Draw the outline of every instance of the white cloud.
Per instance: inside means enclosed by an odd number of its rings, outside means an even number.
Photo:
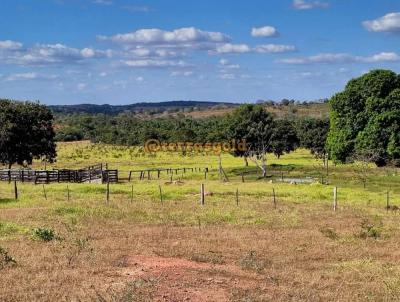
[[[254,48],[255,52],[262,53],[276,53],[291,52],[296,50],[295,46],[290,45],[272,44],[265,44],[263,45],[259,45]]]
[[[155,28],[151,29],[140,29],[134,32],[122,34],[118,34],[110,37],[104,36],[98,36],[98,39],[102,41],[110,41],[121,44],[128,45],[136,45],[140,44],[149,45],[181,45],[206,42],[221,43],[229,41],[231,39],[226,35],[219,32],[213,32],[205,31],[192,27],[188,27],[186,28],[181,28],[171,31],[167,31]]]
[[[62,44],[37,44],[30,48],[22,51],[17,50],[5,53],[0,53],[0,59],[9,64],[24,65],[44,65],[66,63],[66,64],[73,63],[78,63],[88,59],[104,57],[111,55],[108,51],[101,51],[90,48],[79,49],[68,47]]]
[[[77,89],[80,91],[84,90],[87,86],[87,84],[85,83],[80,83],[77,85]]]
[[[293,7],[296,9],[302,10],[306,10],[316,8],[325,8],[329,6],[329,3],[325,2],[318,1],[300,0],[293,0]]]
[[[245,44],[237,44],[225,43],[227,44],[218,45],[215,51],[210,51],[211,54],[219,54],[242,53],[248,53],[252,52],[261,53],[279,53],[295,51],[296,49],[293,45],[270,44],[259,45],[252,48]]]
[[[110,6],[108,5],[112,5],[115,3],[111,0],[93,0],[92,3],[94,4],[105,5]]]
[[[47,75],[39,74],[35,72],[29,72],[25,73],[21,73],[11,74],[4,79],[7,81],[17,81],[36,80],[54,80],[59,78],[59,76],[55,75]]]
[[[382,17],[374,20],[365,21],[362,23],[365,28],[370,31],[377,32],[387,32],[400,33],[400,12],[392,12],[394,13],[389,13]]]
[[[248,45],[244,44],[237,44],[225,43],[227,44],[223,44],[216,47],[216,53],[222,54],[227,53],[247,53],[251,51],[251,49]]]
[[[31,73],[21,73],[9,75],[6,79],[8,81],[26,80],[31,80],[36,79],[38,78],[38,74],[33,72],[29,72]]]
[[[254,37],[270,37],[278,35],[278,32],[275,27],[269,26],[263,26],[265,27],[256,28],[252,28],[251,35]]]
[[[90,48],[85,48],[80,51],[81,55],[85,58],[92,58],[96,56],[96,54],[95,50],[94,50]]]
[[[227,69],[239,69],[240,67],[240,65],[238,64],[232,64],[228,61],[230,60],[225,59],[221,59],[219,62],[219,63],[224,70]]]
[[[138,76],[138,78],[137,76],[135,80],[138,82],[143,82],[144,80],[145,79],[141,76]]]
[[[226,74],[222,74],[221,73],[220,78],[226,80],[231,80],[236,79],[236,75],[231,73],[224,73]]]
[[[399,55],[393,52],[381,52],[381,53],[373,55],[373,56],[365,58],[363,59],[367,62],[376,62],[395,61],[399,61],[400,59]]]
[[[101,72],[99,75],[102,77],[106,77],[108,75],[107,72]]]
[[[121,6],[121,9],[131,12],[150,12],[152,10],[151,7],[143,5],[139,6],[140,5],[124,5],[126,6]]]
[[[170,75],[174,77],[179,76],[186,76],[184,77],[192,76],[194,74],[193,71],[172,71]]]
[[[356,56],[348,54],[342,53],[337,54],[325,53],[307,57],[293,58],[283,59],[278,61],[279,63],[290,64],[302,64],[325,63],[332,63],[330,64],[339,63],[363,63],[386,62],[400,61],[400,56],[393,52],[383,52],[370,56]]]
[[[22,48],[23,44],[19,42],[8,40],[3,40],[5,41],[0,41],[0,50],[18,50]]]
[[[139,47],[139,46],[134,49],[130,50],[127,54],[129,56],[144,58],[166,58],[181,57],[186,55],[186,53],[185,52],[162,48],[158,48],[152,49],[145,47]]]
[[[160,60],[146,59],[144,60],[128,60],[123,62],[124,64],[125,65],[130,67],[145,68],[153,67],[158,68],[179,67],[184,67],[188,65],[183,61],[182,60],[178,61],[166,60]]]

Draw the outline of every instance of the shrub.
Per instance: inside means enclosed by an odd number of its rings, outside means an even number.
[[[337,240],[339,237],[340,236],[336,233],[335,229],[327,227],[324,227],[320,229],[320,231],[324,236],[333,240]]]
[[[0,269],[2,269],[6,267],[7,266],[14,265],[17,263],[15,259],[11,256],[9,254],[4,248],[0,247]]]
[[[369,221],[369,220],[366,219],[362,221],[361,225],[361,229],[359,233],[358,232],[357,237],[364,239],[370,238],[379,239],[377,238],[381,237],[381,226],[377,226]]]
[[[54,240],[56,237],[54,232],[52,229],[42,228],[37,228],[33,230],[33,233],[34,237],[43,241],[48,242]]]
[[[246,254],[244,258],[241,260],[240,264],[243,269],[252,270],[259,272],[263,271],[266,267],[267,265],[267,261],[260,259],[259,258],[256,253],[255,251],[250,251],[250,252]]]

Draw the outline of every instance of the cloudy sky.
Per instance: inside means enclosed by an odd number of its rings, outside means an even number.
[[[125,104],[142,101],[193,100],[214,101],[254,101],[260,99],[273,99],[292,98],[306,100],[329,97],[344,86],[349,79],[375,68],[385,68],[400,72],[400,0],[220,0],[216,1],[168,0],[2,0],[0,4],[0,98],[39,100],[48,104],[102,103]]]

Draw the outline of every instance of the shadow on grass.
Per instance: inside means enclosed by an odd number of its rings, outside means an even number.
[[[0,199],[0,205],[5,204],[7,204],[12,203],[16,201],[15,199],[5,198],[7,199],[1,198]]]

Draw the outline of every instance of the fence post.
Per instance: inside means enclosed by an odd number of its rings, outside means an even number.
[[[201,197],[200,201],[201,205],[204,205],[205,203],[205,190],[204,185],[202,182],[200,189],[200,193]]]
[[[43,191],[45,199],[47,200],[47,195],[44,183],[42,186],[43,186]]]
[[[273,194],[273,201],[274,207],[276,210],[276,197],[275,190],[276,189],[272,188]]]
[[[107,179],[106,194],[106,199],[107,203],[109,203],[110,193],[110,184],[109,179]]]
[[[239,191],[237,187],[236,194],[236,205],[239,206]]]
[[[390,207],[389,198],[390,198],[389,195],[389,191],[387,191],[386,194],[386,208],[388,212]]]
[[[337,187],[334,187],[333,192],[333,210],[336,211],[337,209]]]
[[[159,185],[159,189],[160,199],[161,203],[163,203],[163,197],[161,185]]]
[[[14,184],[14,192],[15,198],[17,201],[18,197],[18,193],[17,182],[15,179]]]

